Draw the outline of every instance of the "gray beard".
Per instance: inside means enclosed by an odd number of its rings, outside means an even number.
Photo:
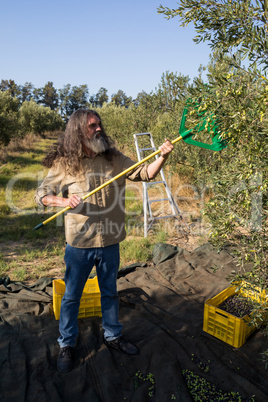
[[[96,135],[91,139],[85,139],[84,141],[84,145],[92,151],[97,154],[99,154],[104,152],[109,149],[109,145],[103,136],[97,137],[97,135]]]

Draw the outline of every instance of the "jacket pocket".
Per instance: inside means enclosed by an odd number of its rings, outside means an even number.
[[[82,197],[88,193],[90,192],[90,184],[85,181],[77,181],[73,183],[71,183],[69,184],[68,189],[68,196],[76,194]]]

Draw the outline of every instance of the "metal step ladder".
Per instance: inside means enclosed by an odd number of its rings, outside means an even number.
[[[180,211],[177,205],[167,184],[163,169],[159,172],[162,180],[158,181],[143,182],[143,199],[144,221],[144,237],[147,237],[149,231],[155,221],[161,219],[174,218],[182,222],[184,226],[189,227],[184,220]],[[154,143],[153,138],[151,133],[134,133],[134,138],[138,159],[140,161],[150,153],[157,151]],[[154,216],[153,212],[151,207],[152,203],[163,202],[168,201],[172,212],[171,214],[158,216]],[[166,198],[154,199],[149,199],[148,188],[157,185],[163,185],[165,190]],[[159,158],[159,155],[156,155],[155,158]],[[142,143],[140,148],[141,141]]]

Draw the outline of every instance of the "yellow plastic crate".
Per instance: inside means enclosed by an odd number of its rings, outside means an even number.
[[[102,316],[101,310],[101,306],[100,291],[97,276],[87,280],[83,292],[80,303],[78,318],[83,318],[95,316]],[[56,320],[59,320],[60,314],[61,301],[65,292],[65,281],[57,279],[53,281],[53,310]]]
[[[268,302],[266,292],[258,287],[249,284],[243,281],[234,285],[230,286],[214,297],[206,300],[204,308],[204,313],[203,330],[217,338],[235,347],[239,348],[245,343],[248,336],[255,331],[257,327],[251,326],[249,325],[250,317],[246,315],[245,317],[239,318],[217,307],[229,297],[235,294],[240,294],[243,296],[248,297],[266,307]]]

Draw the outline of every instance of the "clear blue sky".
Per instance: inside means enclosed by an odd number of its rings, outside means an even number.
[[[97,92],[101,86],[107,88],[109,96],[121,89],[129,96],[135,97],[142,90],[153,92],[160,82],[161,76],[165,71],[176,72],[193,78],[198,75],[199,65],[208,65],[210,50],[208,44],[196,44],[192,41],[195,34],[193,27],[181,28],[177,19],[166,20],[163,15],[157,13],[157,8],[160,4],[176,9],[177,2],[173,0],[50,0],[43,1],[32,0],[1,0],[0,42],[1,46],[0,79],[12,79],[20,85],[30,81],[36,88],[42,87],[50,80],[58,90],[68,83],[73,86],[87,84],[91,95]]]

